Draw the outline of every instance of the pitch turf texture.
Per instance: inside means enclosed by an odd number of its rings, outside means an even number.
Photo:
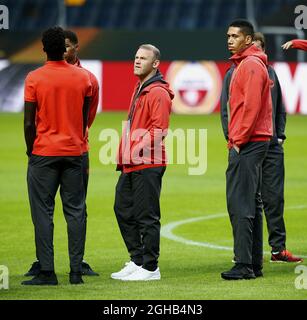
[[[215,246],[232,247],[232,239],[230,223],[227,215],[216,215],[226,213],[225,190],[225,171],[227,164],[227,153],[218,115],[202,116],[186,116],[172,115],[170,128],[206,128],[208,132],[208,168],[204,176],[189,176],[187,172],[189,165],[170,165],[164,177],[161,200],[162,226],[179,221],[196,218],[202,218],[197,221],[181,224],[172,230],[173,234],[184,239],[196,242],[201,245],[193,245],[161,237],[161,254],[159,262],[162,276],[161,281],[128,283],[110,279],[110,274],[120,269],[129,258],[118,228],[113,211],[114,190],[118,177],[113,165],[102,165],[99,161],[99,151],[104,143],[99,140],[100,130],[107,128],[121,129],[121,121],[126,118],[124,113],[106,113],[98,115],[90,133],[91,150],[90,155],[91,162],[90,179],[87,203],[88,207],[88,227],[85,258],[95,270],[100,273],[100,277],[84,277],[85,285],[73,286],[68,283],[69,267],[66,226],[59,197],[57,197],[54,221],[55,225],[54,235],[55,267],[59,282],[58,287],[24,287],[19,283],[26,279],[23,275],[29,267],[35,256],[33,228],[30,215],[26,185],[26,172],[27,162],[23,137],[23,114],[0,114],[0,136],[1,146],[0,169],[0,242],[0,264],[9,267],[9,290],[0,290],[0,299],[191,299],[306,299],[307,290],[295,288],[295,264],[274,264],[269,262],[270,255],[265,253],[264,277],[255,280],[227,281],[221,279],[220,273],[232,267],[232,250],[218,250]],[[287,247],[296,254],[307,255],[307,146],[307,118],[303,116],[288,116],[286,133],[288,138],[285,144],[286,186],[285,193],[286,204],[285,219],[287,230]],[[266,228],[264,225],[264,251],[269,252]],[[204,242],[213,245],[211,248],[204,246]]]

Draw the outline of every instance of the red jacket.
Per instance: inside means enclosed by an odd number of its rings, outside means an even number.
[[[295,39],[296,40],[292,40],[292,45],[293,43],[292,47],[295,49],[300,49],[306,51],[307,51],[307,40],[303,40]]]
[[[229,91],[230,97],[229,101],[230,113],[230,117],[228,126],[229,134],[229,138],[228,147],[231,148],[234,144],[241,147],[248,142],[253,141],[269,141],[273,133],[272,114],[272,102],[270,89],[271,83],[266,66],[267,64],[267,56],[259,49],[256,46],[252,45],[242,51],[234,55],[230,58],[236,66],[231,81]]]
[[[140,91],[138,83],[132,97],[128,115],[128,120],[125,127],[119,147],[117,162],[118,163],[117,170],[121,170],[126,173],[151,167],[166,166],[166,159],[164,139],[167,134],[167,130],[169,126],[169,118],[171,110],[171,101],[174,96],[167,83],[163,80],[162,75],[159,73],[144,83]]]
[[[82,67],[82,66],[79,59],[78,58],[76,62],[74,65],[79,67],[83,69],[88,73],[92,87],[92,94],[89,111],[88,121],[88,125],[86,129],[83,146],[82,147],[82,152],[84,153],[89,151],[88,136],[88,132],[95,118],[97,110],[99,99],[99,86],[98,81],[94,74],[88,70]]]

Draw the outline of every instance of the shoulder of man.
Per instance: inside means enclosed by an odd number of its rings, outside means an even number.
[[[151,88],[150,88],[147,94],[149,101],[164,101],[164,103],[171,103],[172,98],[172,94],[168,89],[167,87],[161,86],[155,86]]]
[[[259,58],[254,56],[249,56],[243,60],[240,69],[244,70],[248,72],[252,71],[255,72],[261,73],[262,72],[268,73],[267,68],[267,67],[263,61]]]

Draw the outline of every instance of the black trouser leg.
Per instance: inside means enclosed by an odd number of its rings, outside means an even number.
[[[158,262],[160,243],[160,207],[159,200],[161,189],[162,178],[165,171],[165,167],[156,167],[133,172],[128,174],[122,174],[117,185],[116,191],[115,210],[121,232],[126,244],[128,250],[131,256],[132,261],[143,264],[144,268],[152,271],[157,268]]]
[[[86,240],[87,221],[87,208],[86,201],[88,185],[89,177],[89,153],[87,152],[82,154],[82,173],[83,183],[85,195],[84,212],[85,210],[85,225],[84,240],[84,244]]]
[[[258,268],[262,268],[263,262],[263,211],[263,207],[260,190],[261,188],[261,182],[259,179],[256,196],[255,203],[255,217],[253,223],[253,236],[252,257],[252,264]]]
[[[227,204],[229,214],[233,229],[234,239],[234,250],[236,257],[236,263],[250,264],[255,263],[262,257],[262,244],[260,250],[261,238],[262,236],[260,232],[261,228],[260,211],[258,207],[259,200],[258,198],[260,189],[261,169],[262,163],[268,147],[268,143],[264,142],[250,142],[243,147],[239,155],[233,148],[229,152],[229,162],[226,174],[226,182]],[[259,262],[262,263],[262,258]]]
[[[35,241],[37,258],[40,262],[41,268],[44,271],[50,271],[54,270],[54,259],[53,236],[54,225],[53,220],[55,197],[60,181],[60,174],[57,160],[53,157],[44,157],[32,155],[29,160],[28,166],[27,179],[29,199],[30,203],[32,220],[34,225],[35,233]]]
[[[65,157],[63,161],[60,182],[61,186],[60,189],[60,193],[62,201],[64,215],[67,223],[69,255],[70,259],[70,267],[72,272],[81,272],[81,264],[83,259],[85,242],[85,222],[84,199],[85,199],[82,172],[82,157]]]
[[[118,181],[116,187],[114,209],[119,227],[122,236],[132,261],[138,265],[143,265],[143,249],[140,232],[136,219],[134,210],[133,206],[134,202],[133,198],[132,173],[121,173]]]
[[[262,166],[263,174],[262,188],[261,191],[269,236],[269,243],[272,248],[272,251],[281,251],[286,248],[286,232],[283,214],[284,214],[284,155],[282,147],[278,145],[271,145],[265,158]]]
[[[158,263],[158,259],[160,252],[160,227],[161,229],[160,220],[161,215],[160,212],[160,197],[162,181],[162,178],[165,171],[165,167],[158,167],[154,168],[150,168],[139,171],[142,174],[135,173],[133,178],[134,184],[134,197],[136,218],[139,226],[143,245],[143,267],[148,270],[152,271],[156,270]]]

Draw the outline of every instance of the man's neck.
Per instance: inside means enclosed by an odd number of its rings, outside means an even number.
[[[148,75],[143,78],[139,77],[140,83],[140,87],[148,80],[154,76],[156,75],[157,71],[158,70],[153,70],[153,71],[148,74]]]
[[[72,62],[70,63],[74,65],[75,64],[78,62],[78,57],[76,56]]]
[[[51,58],[47,57],[47,61],[64,61],[64,59],[59,57],[60,58]]]

